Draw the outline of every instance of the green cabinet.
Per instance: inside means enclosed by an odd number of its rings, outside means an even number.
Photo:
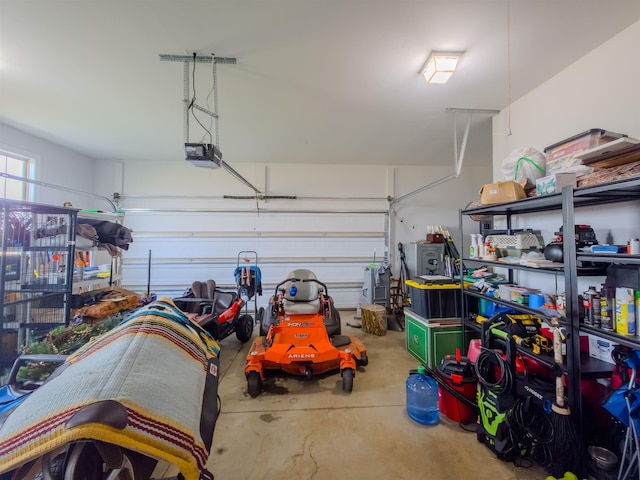
[[[456,350],[462,347],[462,327],[460,318],[436,318],[427,320],[406,307],[404,310],[405,318],[406,348],[411,355],[431,368],[435,369],[442,359],[448,354],[455,354]]]

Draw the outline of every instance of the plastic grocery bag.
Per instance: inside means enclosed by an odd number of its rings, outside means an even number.
[[[526,189],[535,187],[536,179],[544,177],[546,173],[546,156],[541,152],[531,147],[519,147],[514,150],[503,160],[502,169],[503,179],[507,181],[511,180],[520,183],[524,180],[527,180]]]

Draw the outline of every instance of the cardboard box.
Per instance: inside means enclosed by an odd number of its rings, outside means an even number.
[[[489,205],[513,201],[527,198],[522,184],[512,181],[505,181],[492,184],[485,184],[481,189],[479,193],[481,197],[480,200],[481,204],[485,205]]]
[[[616,364],[612,358],[611,354],[615,345],[610,340],[606,340],[602,338],[589,334],[589,356],[611,364]]]
[[[557,173],[537,179],[536,182],[536,196],[542,196],[556,193],[560,193],[565,186],[570,186],[577,187],[577,182],[576,173]]]

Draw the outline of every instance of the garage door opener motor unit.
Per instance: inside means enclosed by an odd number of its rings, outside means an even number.
[[[187,161],[198,167],[211,168],[220,168],[222,160],[222,153],[214,144],[192,143],[185,143],[185,149],[186,161]]]

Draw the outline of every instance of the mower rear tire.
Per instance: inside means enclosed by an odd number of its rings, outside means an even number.
[[[351,393],[353,388],[353,383],[354,373],[352,368],[347,368],[342,371],[342,385],[343,391],[347,393]]]
[[[362,354],[361,355],[360,362],[359,362],[361,366],[366,367],[368,364],[368,357],[365,352]]]
[[[248,390],[249,395],[253,398],[257,397],[262,391],[262,382],[259,372],[252,371],[247,374]]]
[[[249,314],[245,315],[242,315],[238,318],[236,328],[236,337],[240,342],[245,343],[251,339],[253,332],[254,325],[253,322],[253,318]]]
[[[334,308],[334,311],[335,317],[337,321],[337,328],[335,334],[336,335],[341,335],[341,319],[340,314],[338,310]]]

